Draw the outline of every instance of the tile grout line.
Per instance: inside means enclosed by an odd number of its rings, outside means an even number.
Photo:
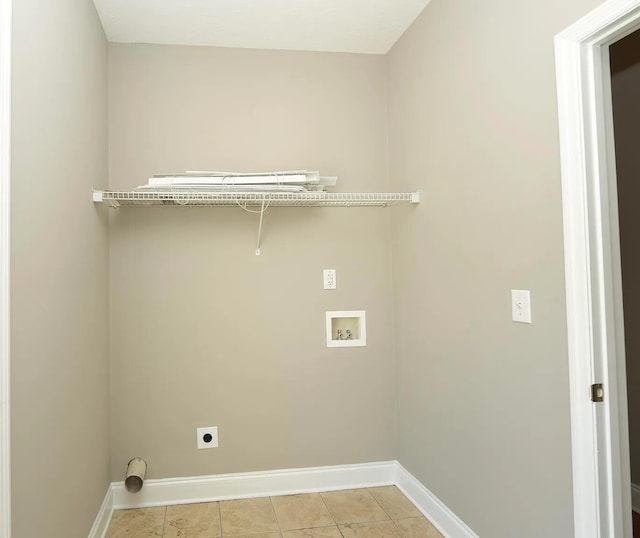
[[[356,522],[344,523],[344,525],[364,525],[372,523],[378,523],[386,521],[393,521],[396,528],[399,528],[395,522],[384,509],[374,495],[369,491],[371,488],[366,487],[364,488],[357,488],[354,490],[347,490],[350,491],[365,491],[372,497],[375,502],[381,509],[388,519],[386,520],[371,520]],[[333,520],[333,517],[325,502],[324,497],[322,497],[326,507]],[[336,522],[338,529],[342,536],[344,536],[340,527]]]
[[[342,530],[336,521],[330,510],[327,505],[323,495],[323,492],[319,492],[319,495],[326,510],[333,522],[335,526],[338,530],[341,536],[344,537]]]
[[[166,504],[164,507],[164,513],[162,531],[162,537],[164,538],[166,525],[166,521],[168,512],[168,507]]]
[[[371,491],[372,488],[367,487],[366,489],[369,494],[387,517],[389,522],[390,520],[396,529],[400,532],[400,534],[404,536],[404,532],[399,527],[395,520],[394,520],[384,508],[381,503]],[[384,520],[373,520],[369,522],[362,522],[359,524],[377,523],[384,522]]]
[[[400,530],[401,534],[404,534],[402,530],[397,523],[398,520],[407,519],[424,519],[431,524],[430,520],[422,515],[412,516],[393,518],[389,515],[380,502],[370,491],[369,492],[380,507],[394,524],[397,529]],[[407,498],[407,499],[415,508],[415,505]],[[405,499],[407,496],[400,492]],[[367,488],[369,490],[372,488]]]
[[[404,533],[402,529],[401,530],[396,521],[397,520],[391,520],[393,523],[395,527],[403,537],[404,535]]]
[[[371,491],[369,491],[373,488],[366,488],[368,493],[369,493],[376,503],[381,509],[385,515],[386,515],[389,520],[393,521],[393,520],[387,512],[382,505]]]
[[[220,538],[222,538],[223,533],[222,532],[222,522],[221,505],[221,501],[218,501],[217,504],[218,508],[219,522],[219,534]]]
[[[281,528],[280,524],[273,502],[272,496],[269,496],[268,498],[277,527],[277,531],[279,532],[281,538],[282,538],[282,534],[283,532]]]

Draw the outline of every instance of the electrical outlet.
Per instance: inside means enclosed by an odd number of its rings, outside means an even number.
[[[332,289],[336,289],[337,285],[336,278],[336,269],[324,269],[323,272],[324,288],[325,290]]]
[[[197,429],[197,449],[203,449],[214,448],[218,447],[218,427],[202,427]]]

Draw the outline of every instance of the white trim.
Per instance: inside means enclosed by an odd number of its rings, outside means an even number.
[[[105,538],[111,518],[114,510],[113,495],[113,486],[110,485],[91,529],[88,535],[88,538]]]
[[[454,513],[420,482],[399,463],[397,463],[396,480],[396,485],[414,504],[423,514],[442,534],[448,538],[479,538],[476,534]]]
[[[607,46],[640,26],[640,0],[611,0],[603,4],[555,38],[562,174],[571,418],[575,536],[582,538],[630,537],[630,493],[628,470],[628,448],[623,445],[628,435],[626,420],[626,393],[624,387],[624,353],[620,295],[619,258],[615,200],[615,168],[612,158],[610,91],[607,84],[610,74],[607,59]],[[588,399],[588,386],[596,381],[605,384],[605,403],[595,405]]]
[[[11,84],[12,0],[0,0],[0,538],[10,538],[11,532],[10,446],[10,399],[9,326],[10,320],[9,297],[9,277],[10,265],[9,261],[10,245],[10,186]]]
[[[396,473],[396,461],[299,469],[267,471],[181,478],[146,480],[142,490],[134,495],[125,490],[123,482],[112,483],[114,509],[120,509],[194,503],[233,499],[258,497],[391,485],[395,483]]]
[[[632,507],[633,511],[640,513],[640,486],[633,483],[631,485]]]

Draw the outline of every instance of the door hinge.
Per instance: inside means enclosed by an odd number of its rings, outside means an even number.
[[[602,382],[596,384],[592,384],[590,388],[590,394],[592,402],[604,402],[604,391]]]

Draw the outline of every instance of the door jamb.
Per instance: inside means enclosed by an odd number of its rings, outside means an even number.
[[[609,0],[555,37],[555,45],[561,155],[570,390],[575,537],[583,538],[631,537],[631,507],[626,390],[617,203],[608,46],[640,27],[640,0]],[[596,405],[587,397],[592,383],[604,383],[605,401]]]
[[[10,446],[10,418],[9,395],[10,386],[9,343],[9,311],[10,291],[9,287],[10,215],[10,147],[11,125],[10,121],[11,103],[11,76],[12,0],[0,0],[0,538],[10,538],[11,532]]]

